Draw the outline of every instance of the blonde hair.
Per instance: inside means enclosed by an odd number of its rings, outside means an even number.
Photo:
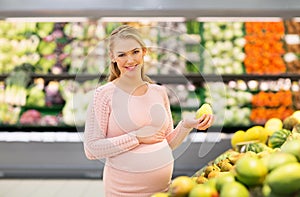
[[[120,26],[111,32],[109,39],[109,52],[112,53],[113,51],[114,43],[116,38],[127,39],[133,39],[137,41],[141,46],[143,49],[147,47],[143,41],[143,40],[138,31],[138,30],[133,27],[127,25],[124,25]],[[109,72],[108,81],[112,81],[120,76],[120,70],[119,70],[116,62],[113,62],[111,61],[109,69]],[[142,66],[141,72],[141,76],[143,80],[149,82],[149,83],[153,83],[153,82],[144,72],[144,66]]]

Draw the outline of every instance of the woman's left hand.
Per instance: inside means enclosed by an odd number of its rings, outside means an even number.
[[[184,127],[189,128],[194,128],[200,130],[205,130],[211,126],[213,122],[214,117],[212,116],[214,115],[203,114],[199,119],[191,118],[184,119],[183,124]]]

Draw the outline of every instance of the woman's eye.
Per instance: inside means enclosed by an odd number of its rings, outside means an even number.
[[[119,54],[118,57],[124,57],[124,54]]]
[[[133,52],[135,53],[133,54],[138,54],[139,52],[139,50],[137,50]]]

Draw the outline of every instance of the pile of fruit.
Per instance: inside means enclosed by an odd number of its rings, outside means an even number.
[[[283,22],[246,22],[245,26],[246,28],[246,35],[245,37],[247,41],[245,47],[246,57],[244,62],[247,73],[252,74],[278,74],[286,72],[286,67],[284,62],[281,56],[285,53],[283,48],[283,44],[281,40],[284,35],[284,26]]]
[[[172,180],[168,192],[155,193],[151,197],[191,197],[206,196],[213,197],[241,196],[246,197],[254,196],[256,197],[299,196],[300,192],[300,111],[296,111],[294,114],[288,117],[283,121],[276,118],[269,119],[264,126],[255,126],[246,131],[238,131],[233,135],[232,142],[232,148],[219,156],[209,164],[201,169],[192,177],[184,176],[179,176]]]
[[[276,92],[267,91],[269,92],[261,91],[253,96],[252,99],[252,109],[250,118],[253,123],[258,124],[263,124],[269,119],[273,117],[277,117],[281,119],[282,120],[289,116],[293,113],[293,107],[292,92],[289,90],[280,90]]]

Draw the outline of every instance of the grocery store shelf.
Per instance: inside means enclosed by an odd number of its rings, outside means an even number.
[[[282,74],[278,74],[274,75],[270,74],[259,75],[251,74],[243,74],[239,75],[233,74],[220,75],[210,74],[193,74],[171,75],[149,75],[152,79],[158,83],[167,84],[185,84],[191,82],[196,85],[200,85],[204,82],[217,82],[215,81],[227,82],[232,80],[236,80],[240,79],[245,81],[254,80],[276,80],[282,78],[288,78],[292,81],[296,81],[300,79],[300,74],[295,74],[286,73]],[[80,82],[88,80],[99,79],[100,81],[105,80],[107,76],[98,74],[99,75],[87,74],[76,74],[78,75],[70,74],[61,74],[57,75],[51,74],[33,74],[31,78],[42,78],[46,81],[57,80],[71,79]],[[4,80],[8,75],[0,75],[0,80]]]
[[[82,132],[84,131],[84,127],[60,126],[25,126],[19,125],[0,125],[0,133],[3,132],[20,132],[18,131],[27,132],[69,132],[71,133]],[[213,126],[204,132],[217,133],[233,133],[237,131],[238,130],[246,130],[252,126],[253,125],[248,125],[250,126],[223,126],[225,127],[219,126]],[[199,132],[203,132],[203,131],[197,131]]]
[[[46,132],[50,131],[57,132],[55,131],[72,132],[80,132],[84,130],[84,128],[85,127],[64,126],[39,126],[15,125],[0,125],[0,132],[3,131],[24,131],[28,132],[31,131]]]
[[[262,1],[258,0],[249,0],[245,1],[235,0],[213,0],[209,1],[199,0],[187,0],[183,1],[177,0],[154,0],[150,1],[144,0],[137,1],[133,0],[113,0],[107,1],[87,0],[83,3],[79,0],[70,1],[66,0],[39,1],[29,0],[25,3],[21,0],[2,0],[0,4],[0,17],[50,17],[67,17],[71,16],[82,17],[134,17],[150,16],[154,17],[177,16],[181,16],[189,18],[193,18],[201,16],[227,16],[234,16],[239,17],[243,16],[264,17],[286,17],[299,16],[300,4],[298,0],[287,0],[283,1],[279,0],[266,0]]]
[[[87,178],[89,179],[94,178],[98,179],[102,177],[102,172],[104,165],[103,160],[99,161],[99,160],[90,161],[85,157],[82,142],[0,142],[0,153],[1,157],[0,168],[0,177],[5,178]],[[193,174],[222,153],[231,147],[229,139],[225,139],[218,142],[192,142],[188,139],[176,149],[173,153],[175,161],[174,168],[174,176],[185,175],[192,176]]]

